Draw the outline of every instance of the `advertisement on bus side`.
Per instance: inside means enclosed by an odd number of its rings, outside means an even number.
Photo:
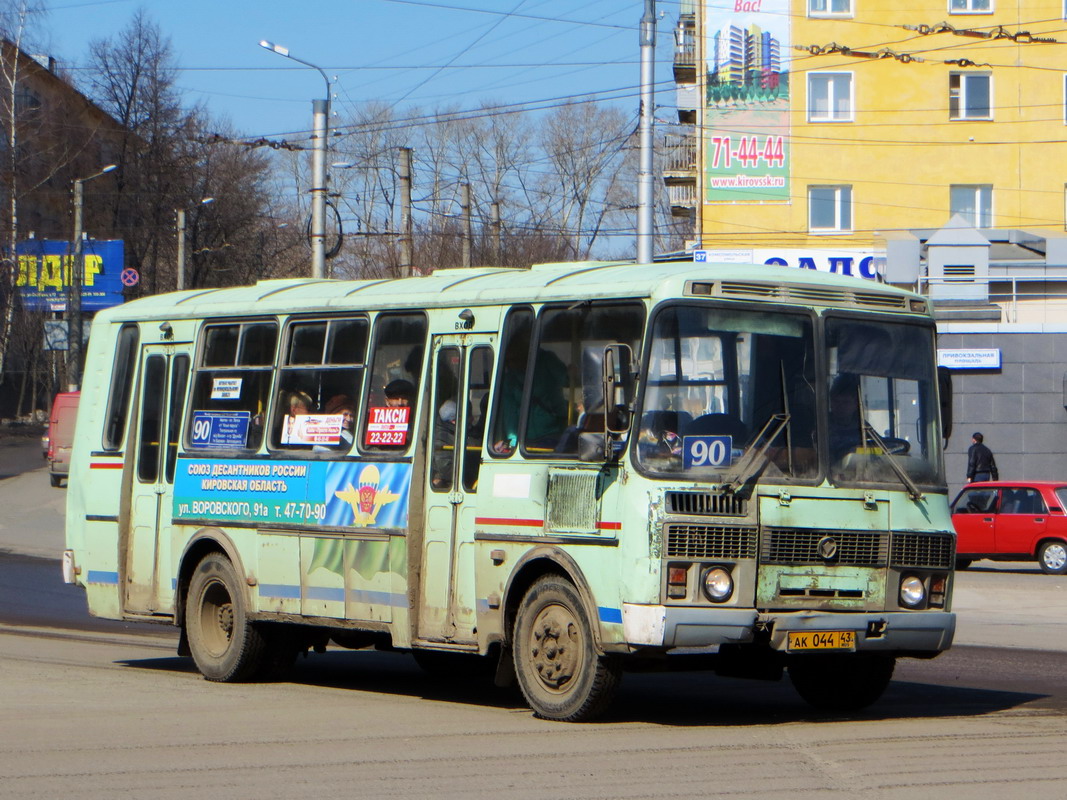
[[[249,460],[182,459],[178,460],[175,478],[173,517],[175,521],[187,520],[313,526],[402,529],[407,527],[411,464],[345,461]]]

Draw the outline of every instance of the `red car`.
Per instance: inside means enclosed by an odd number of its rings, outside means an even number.
[[[1043,572],[1051,574],[1065,574],[1067,568],[1067,482],[1035,481],[990,481],[968,484],[952,503],[952,519],[957,535],[957,568],[966,568],[974,560],[984,558],[995,560],[1024,560],[1035,558]]]

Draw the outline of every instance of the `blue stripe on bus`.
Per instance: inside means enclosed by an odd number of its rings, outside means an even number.
[[[601,621],[605,623],[615,623],[620,624],[623,622],[621,609],[604,607],[598,607],[598,614]]]
[[[406,594],[385,592],[381,591],[359,590],[350,590],[348,594],[348,598],[350,602],[370,605],[387,606],[399,608],[406,608],[408,603]]]
[[[401,608],[407,608],[407,595],[403,593],[393,593],[380,591],[358,590],[349,590],[348,595],[349,602]],[[259,584],[259,593],[261,597],[292,599],[301,599],[301,589],[299,585],[276,584]],[[307,587],[304,597],[310,600],[344,602],[345,597],[343,588],[319,587]]]
[[[305,599],[312,600],[327,601],[344,602],[344,588],[338,588],[310,586],[305,589]]]
[[[288,599],[300,599],[300,587],[295,585],[273,584],[259,584],[259,595],[262,597],[268,597]]]
[[[92,583],[117,585],[119,581],[117,572],[111,571],[89,570],[87,576],[87,582]]]

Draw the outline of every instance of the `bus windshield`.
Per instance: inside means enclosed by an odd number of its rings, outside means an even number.
[[[917,484],[942,483],[942,468],[932,326],[830,316],[825,321],[828,373],[828,437],[831,479],[836,483],[898,483],[905,480],[900,471]]]
[[[646,374],[636,457],[640,469],[655,476],[681,476],[714,482],[747,477],[734,475],[740,465],[748,464],[765,477],[814,478],[818,473],[816,429],[816,375],[813,316],[777,308],[773,311],[717,308],[703,305],[676,305],[663,308],[655,318]]]

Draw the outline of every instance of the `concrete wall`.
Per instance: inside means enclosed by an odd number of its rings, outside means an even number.
[[[1021,334],[987,333],[938,335],[938,347],[951,349],[996,348],[1001,349],[1002,363],[1000,370],[953,370],[954,406],[954,429],[946,448],[946,466],[951,499],[964,483],[966,475],[966,454],[972,432],[981,431],[995,456],[1001,479],[1067,479],[1067,411],[1064,407],[1064,376],[1067,371],[1067,333],[1035,333]]]

